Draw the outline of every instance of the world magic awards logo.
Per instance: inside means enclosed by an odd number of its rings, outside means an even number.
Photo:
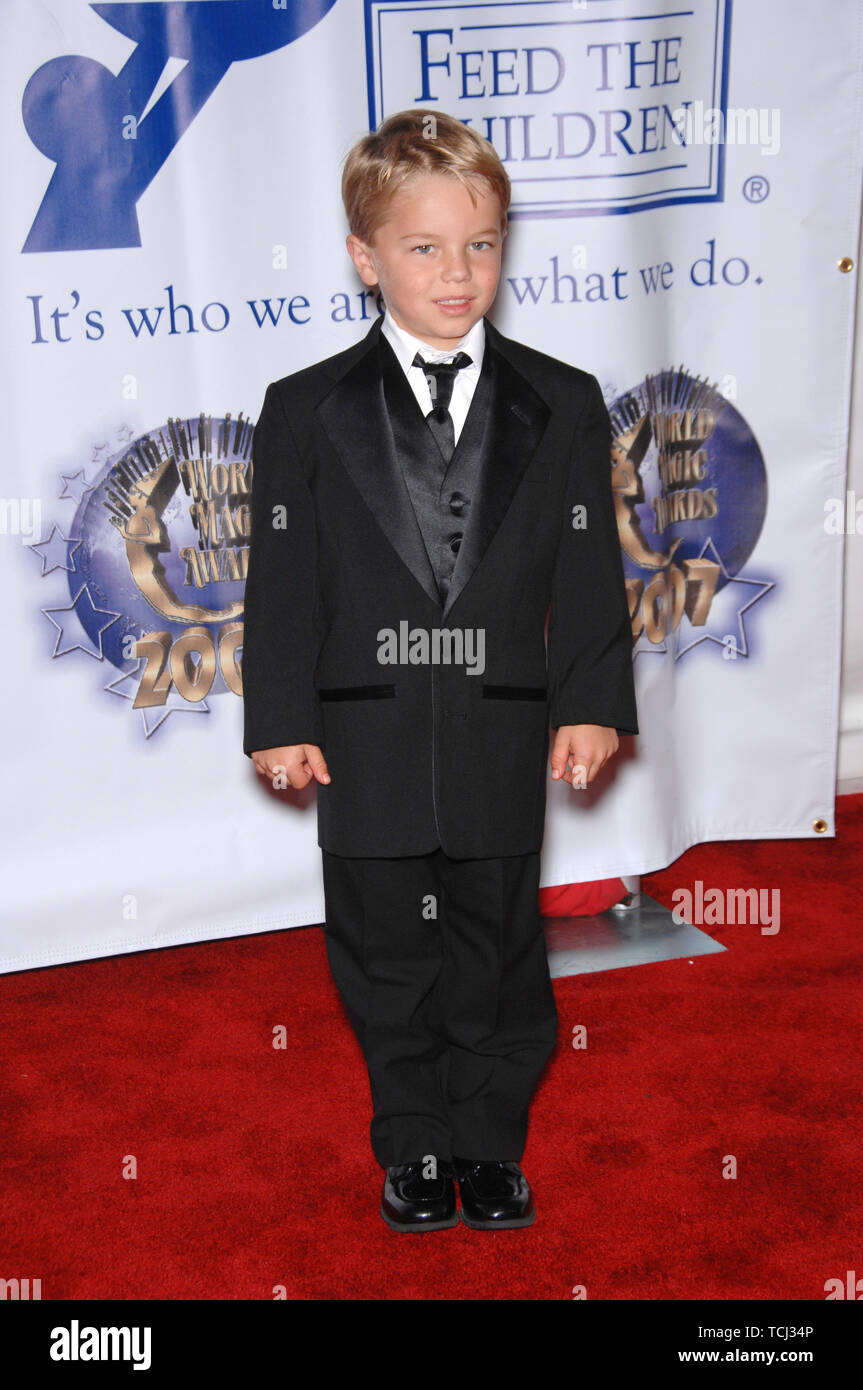
[[[41,556],[43,576],[64,572],[70,601],[41,609],[56,631],[53,658],[81,652],[116,669],[105,689],[140,711],[148,739],[173,711],[207,713],[209,698],[218,694],[242,695],[241,659],[244,589],[249,557],[252,423],[242,415],[175,418],[134,438],[126,426],[120,431],[121,447],[96,446],[97,477],[87,484],[83,471],[63,476],[61,498],[75,508],[70,524],[52,523],[47,539],[29,547]]]
[[[776,585],[771,579],[743,572],[761,534],[767,507],[767,475],[761,451],[745,419],[715,385],[680,368],[653,373],[610,401],[612,485],[636,657],[642,653],[672,653],[676,661],[704,643],[719,649],[724,660],[750,656],[752,648],[746,625],[753,609]]]

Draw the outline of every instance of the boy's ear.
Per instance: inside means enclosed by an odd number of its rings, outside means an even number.
[[[370,254],[370,248],[354,234],[349,234],[346,239],[346,246],[349,254],[364,284],[372,286],[378,283],[378,276]]]

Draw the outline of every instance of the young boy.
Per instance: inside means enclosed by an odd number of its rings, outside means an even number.
[[[344,167],[342,189],[350,230],[346,246],[365,286],[378,288],[386,310],[356,345],[269,385],[255,433],[250,566],[245,590],[244,750],[261,774],[300,789],[316,779],[329,965],[367,1063],[373,1103],[371,1149],[386,1172],[380,1214],[395,1231],[432,1231],[457,1224],[456,1184],[466,1225],[493,1230],[529,1225],[535,1218],[533,1194],[520,1168],[531,1095],[555,1043],[557,1018],[538,906],[549,732],[553,727],[552,776],[573,785],[590,782],[618,748],[618,733],[637,734],[628,610],[611,488],[610,424],[596,377],[503,336],[486,317],[498,288],[511,185],[493,146],[460,122],[437,111],[401,111],[353,147]]]

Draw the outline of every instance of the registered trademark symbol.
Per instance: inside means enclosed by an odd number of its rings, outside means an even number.
[[[753,175],[746,180],[743,186],[743,195],[746,200],[755,203],[764,201],[769,194],[769,183],[763,175]]]

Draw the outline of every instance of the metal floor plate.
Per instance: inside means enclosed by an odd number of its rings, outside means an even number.
[[[722,952],[727,949],[694,925],[674,922],[671,911],[641,891],[629,907],[612,909],[592,916],[544,918],[544,926],[551,977],[557,978],[686,957]]]

